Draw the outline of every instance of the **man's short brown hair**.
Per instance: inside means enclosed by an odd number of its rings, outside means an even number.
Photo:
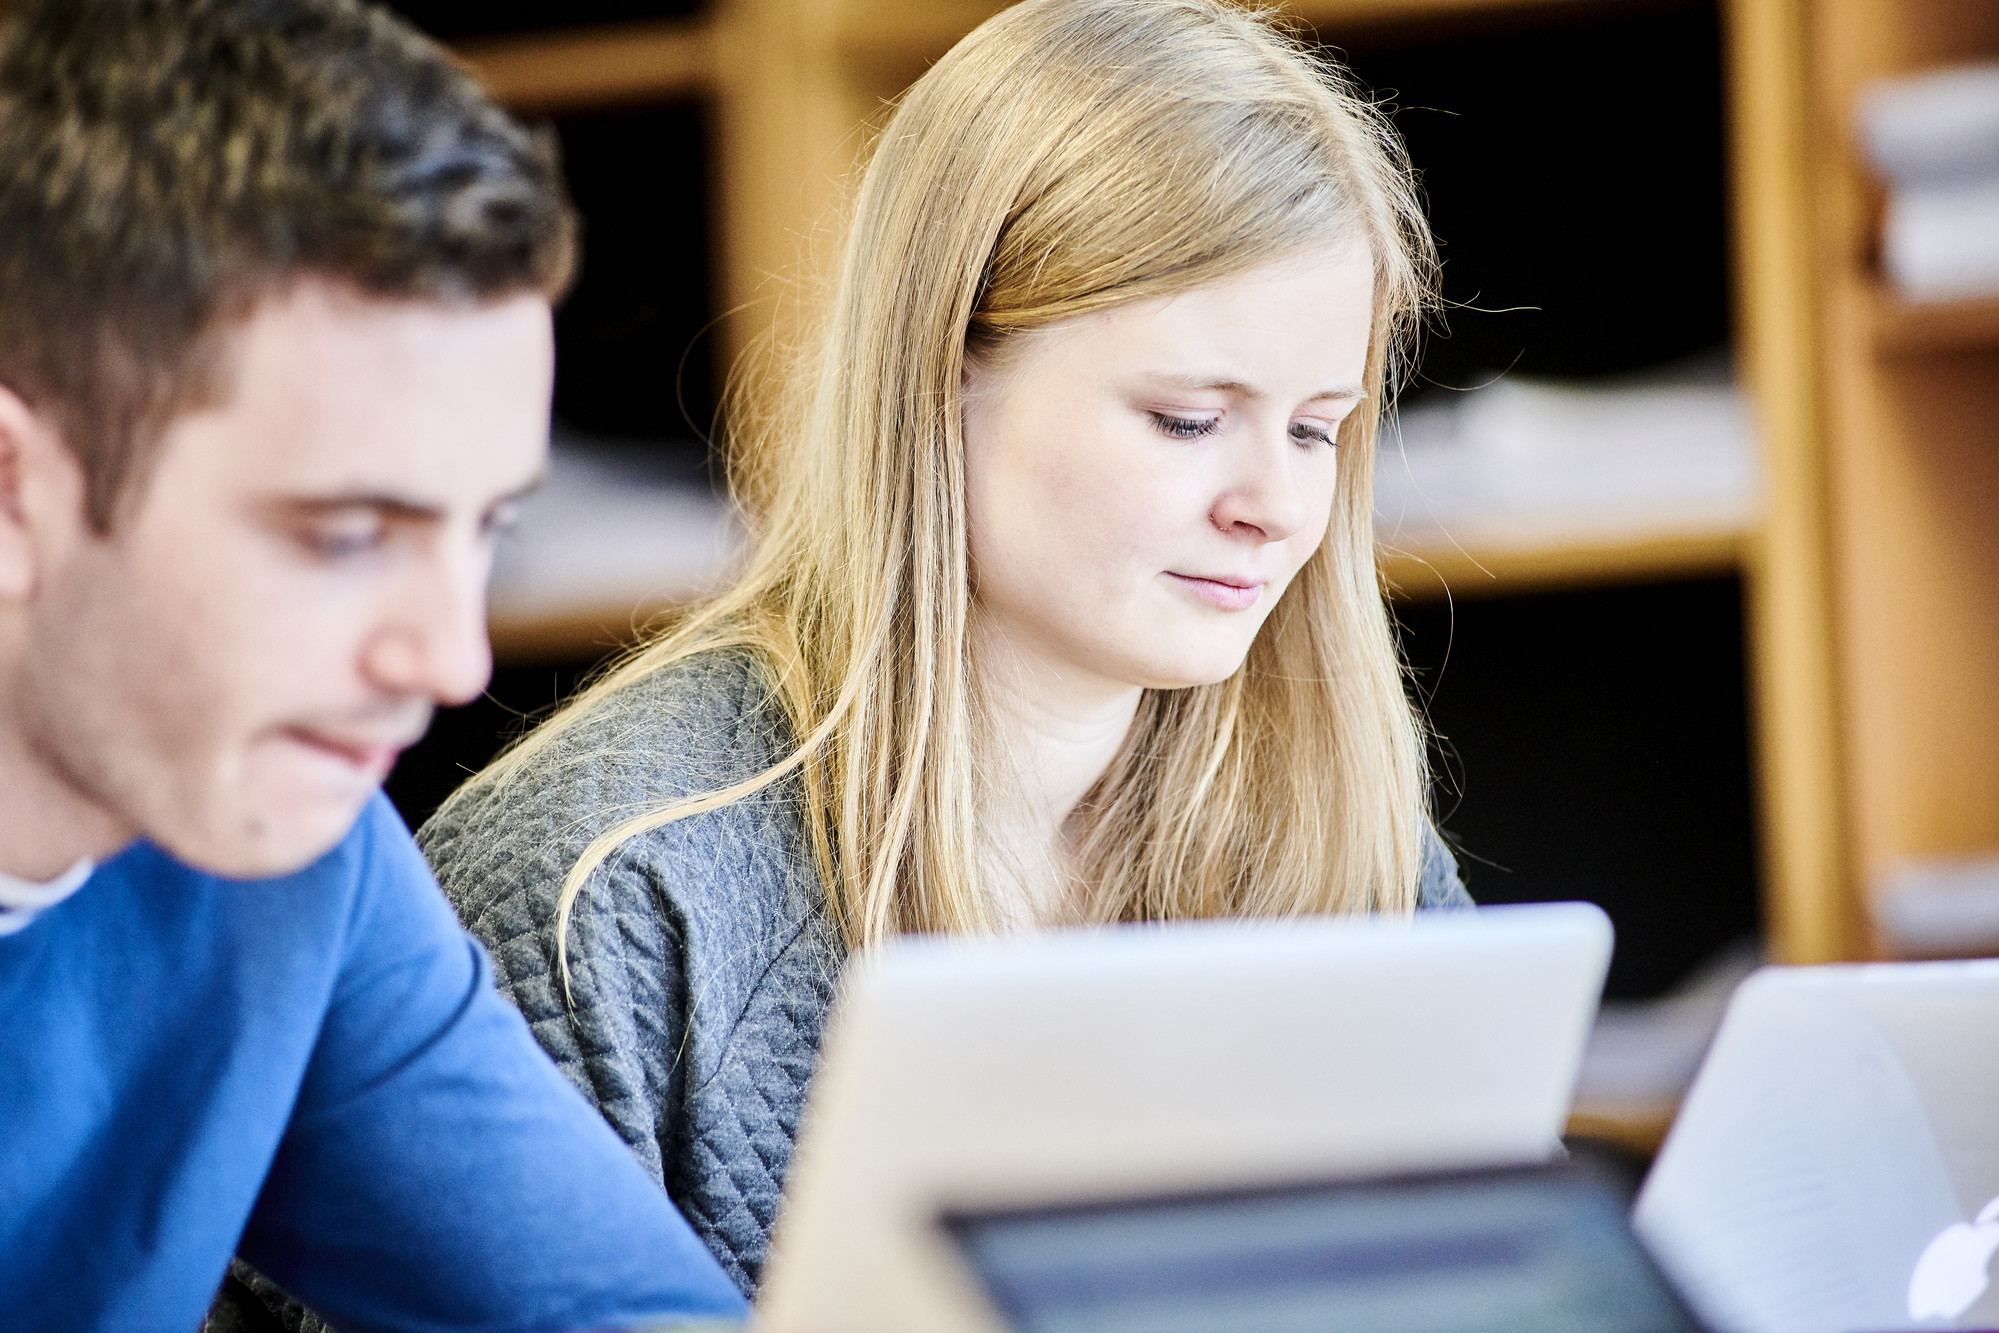
[[[19,0],[0,32],[0,381],[55,422],[85,470],[90,521],[106,531],[166,423],[210,394],[225,326],[266,294],[303,275],[337,280],[377,298],[470,302],[536,290],[556,298],[573,269],[576,229],[551,139],[517,125],[437,47],[380,9],[356,0]]]

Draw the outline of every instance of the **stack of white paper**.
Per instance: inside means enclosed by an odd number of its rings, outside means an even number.
[[[1873,898],[1875,917],[1890,945],[1899,953],[1918,956],[1962,956],[1999,953],[1999,856],[1909,860],[1885,875]]]
[[[1565,381],[1514,376],[1405,411],[1385,427],[1376,464],[1375,499],[1378,538],[1392,548],[1444,543],[1518,545],[1686,530],[1736,531],[1750,525],[1757,507],[1759,470],[1745,413],[1723,357],[1704,357],[1649,373],[1594,381]]]
[[[545,484],[524,503],[518,525],[504,536],[497,551],[490,600],[495,620],[519,621],[630,609],[689,600],[716,590],[733,567],[744,539],[731,511],[706,486],[678,479],[645,463],[643,453],[557,439]]]
[[[1914,299],[1946,299],[1999,292],[1999,61],[1961,66],[1875,85],[1862,97],[1859,113],[1861,140],[1873,164],[1891,184],[1883,238],[1883,266],[1902,293]]]

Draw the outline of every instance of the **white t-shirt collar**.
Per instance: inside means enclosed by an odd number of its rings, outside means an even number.
[[[16,933],[30,924],[39,913],[55,905],[78,891],[94,872],[95,862],[85,857],[54,879],[44,882],[30,881],[0,871],[0,937]]]

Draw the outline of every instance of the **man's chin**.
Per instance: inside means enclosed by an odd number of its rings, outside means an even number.
[[[197,821],[197,826],[169,833],[154,832],[152,839],[182,863],[207,873],[234,879],[264,879],[286,875],[307,867],[335,848],[350,832],[373,789],[350,797],[318,796],[313,800],[279,805],[263,802]]]

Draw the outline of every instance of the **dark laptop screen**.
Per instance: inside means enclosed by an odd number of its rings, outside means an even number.
[[[1628,1229],[1625,1198],[1615,1184],[1584,1169],[1553,1167],[1356,1182],[1139,1202],[952,1216],[944,1220],[1000,1310],[1023,1333],[1437,1333],[1695,1333],[1695,1327]]]

